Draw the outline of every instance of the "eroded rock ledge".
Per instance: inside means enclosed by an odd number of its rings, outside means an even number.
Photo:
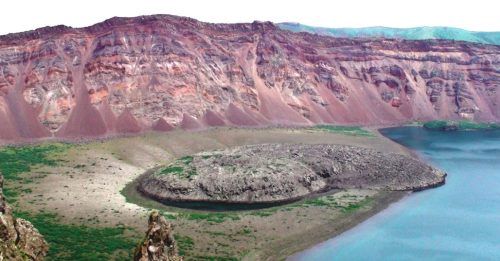
[[[16,260],[30,260],[34,261],[43,260],[48,250],[48,245],[36,228],[34,228],[32,224],[24,219],[16,218],[12,215],[12,210],[6,201],[3,195],[3,176],[0,174],[0,260],[8,260],[12,261]]]
[[[260,203],[289,201],[317,193],[334,189],[357,188],[385,190],[420,190],[444,184],[446,173],[409,156],[391,153],[383,153],[372,149],[341,145],[314,144],[263,144],[238,147],[221,151],[204,152],[181,158],[167,166],[159,168],[143,178],[139,184],[138,189],[147,196],[162,201],[192,201],[242,203]]]

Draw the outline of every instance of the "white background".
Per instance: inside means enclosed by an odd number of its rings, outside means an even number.
[[[187,16],[208,22],[251,22],[255,20],[278,22],[298,22],[314,26],[333,27],[356,27],[379,26],[398,27],[435,26],[448,26],[479,31],[500,31],[500,0],[475,0],[471,1],[461,0],[407,0],[343,0],[339,1],[327,0],[283,0],[279,1],[275,0],[169,0],[165,1],[143,0],[136,1],[124,0],[117,1],[97,0],[44,0],[2,0],[0,4],[0,34],[16,32],[29,30],[45,26],[63,24],[75,27],[88,26],[114,16],[133,16],[153,14],[169,14]]]

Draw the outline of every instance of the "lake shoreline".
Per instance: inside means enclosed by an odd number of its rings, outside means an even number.
[[[434,131],[414,126],[406,126],[401,128],[380,131],[387,137],[413,151],[427,161],[449,173],[446,186],[413,194],[393,205],[379,214],[348,232],[302,252],[290,260],[300,261],[313,260],[321,261],[336,260],[404,260],[408,259],[479,260],[498,260],[500,254],[497,247],[498,243],[499,222],[494,211],[497,202],[488,200],[498,197],[499,193],[495,188],[500,184],[498,169],[500,165],[497,159],[500,154],[500,130],[456,131],[452,132]]]
[[[274,243],[266,244],[266,246],[260,247],[260,250],[251,251],[248,255],[244,256],[242,260],[287,260],[295,255],[320,243],[336,237],[345,232],[353,228],[389,207],[393,204],[399,201],[417,191],[429,189],[444,185],[445,181],[416,191],[381,191],[373,198],[369,204],[359,211],[348,213],[326,223],[311,229],[298,229],[294,230],[294,235]],[[137,190],[138,183],[143,176],[147,175],[147,172],[129,184],[120,192],[127,198],[127,202],[168,211],[173,209],[183,211],[198,211],[193,209],[177,208],[174,206],[165,205],[146,195]],[[406,154],[419,160],[428,163],[414,151],[394,142],[380,133],[378,128],[374,133],[376,137],[400,147]],[[273,206],[278,208],[287,206],[286,204]],[[199,212],[204,212],[204,209]]]
[[[370,207],[362,211],[356,212],[342,219],[337,219],[328,224],[323,225],[312,231],[305,231],[301,236],[294,239],[295,243],[281,249],[279,252],[271,254],[264,259],[269,261],[276,260],[288,260],[293,261],[295,255],[316,245],[338,236],[364,222],[389,207],[393,204],[411,195],[412,192],[396,191],[385,191],[374,199]]]
[[[336,237],[353,228],[408,196],[416,192],[408,191],[381,191],[371,199],[371,202],[358,211],[350,212],[345,214],[311,230],[294,230],[294,236],[289,237],[285,240],[270,244],[260,250],[254,251],[243,257],[242,260],[246,261],[257,260],[266,260],[270,261],[279,260],[294,260],[293,256],[316,245]],[[207,212],[207,210],[199,210],[177,207],[163,204],[154,199],[142,194],[137,188],[138,183],[142,177],[139,177],[128,184],[121,192],[128,202],[149,208],[157,209],[163,212],[175,211],[201,213]],[[277,208],[285,207],[289,204],[273,206]],[[234,212],[232,211],[215,211],[215,213]],[[245,211],[250,212],[254,210],[250,209]],[[241,210],[236,210],[235,213],[241,212]],[[305,199],[299,199],[297,203]]]
[[[305,233],[301,240],[306,238],[307,244],[301,243],[303,247],[296,247],[294,246],[286,247],[281,252],[292,252],[293,249],[298,250],[291,254],[279,255],[269,255],[273,258],[269,258],[265,260],[283,260],[292,261],[296,260],[296,256],[302,252],[326,241],[333,239],[350,230],[360,224],[368,220],[374,216],[388,208],[393,204],[398,202],[414,193],[435,188],[446,185],[446,174],[445,177],[441,183],[437,184],[417,190],[405,192],[401,192],[404,194],[399,194],[395,191],[387,192],[389,196],[380,198],[380,201],[376,202],[371,210],[365,213],[355,213],[359,215],[354,215],[344,224],[344,227],[336,227],[338,224],[332,224],[334,230],[328,235],[322,233],[326,230],[319,230],[313,235],[308,237],[309,233]],[[398,146],[408,154],[408,155],[428,164],[432,164],[416,151],[400,144],[383,135],[381,131],[384,129],[404,127],[408,125],[400,125],[398,126],[382,126],[370,128],[376,135],[378,137],[386,140]],[[419,128],[423,128],[423,126],[418,126]],[[249,261],[252,259],[243,259]]]

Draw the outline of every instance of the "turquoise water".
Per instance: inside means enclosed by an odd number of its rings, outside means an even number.
[[[384,135],[409,148],[413,149],[428,161],[444,170],[448,173],[446,185],[438,188],[415,193],[396,203],[372,218],[336,238],[324,242],[289,259],[303,261],[320,260],[427,260],[500,260],[500,130],[490,131],[448,132],[431,131],[415,127],[383,129]]]

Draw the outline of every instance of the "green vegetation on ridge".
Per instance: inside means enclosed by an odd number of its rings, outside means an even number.
[[[9,183],[15,181],[22,184],[32,183],[33,179],[21,176],[20,174],[32,171],[32,168],[36,166],[57,166],[57,160],[53,157],[63,152],[70,146],[66,144],[45,144],[43,145],[11,146],[0,148],[0,172],[8,183],[4,188],[4,193],[10,202],[14,202],[21,193],[29,193],[29,190],[11,186]]]
[[[314,129],[325,131],[333,133],[337,133],[346,135],[359,136],[372,136],[374,135],[370,132],[358,126],[349,126],[329,125],[318,125],[314,126]]]
[[[16,216],[30,221],[38,230],[49,244],[49,251],[46,260],[50,261],[53,260],[89,261],[96,260],[130,260],[132,251],[137,243],[123,234],[129,229],[121,226],[116,227],[96,228],[79,225],[80,226],[63,224],[59,220],[56,214],[46,213],[31,214],[26,212],[15,212]]]
[[[194,157],[189,155],[180,158],[176,160],[171,164],[158,170],[155,174],[158,175],[167,175],[172,174],[181,176],[189,179],[196,175],[197,175],[196,167],[192,164]]]
[[[432,130],[471,130],[494,129],[500,129],[500,123],[485,123],[462,120],[464,121],[452,121],[436,120],[433,121],[425,122],[423,125],[424,128]]]
[[[500,32],[478,32],[470,31],[458,28],[446,27],[426,27],[404,28],[375,27],[357,28],[329,28],[309,26],[297,23],[281,23],[277,25],[283,29],[295,32],[304,32],[315,33],[335,37],[345,37],[349,38],[366,37],[393,38],[412,40],[443,39],[488,44],[500,45]]]
[[[73,145],[57,143],[48,144],[0,147],[0,171],[7,182],[3,190],[4,194],[13,207],[15,216],[30,221],[38,230],[49,244],[49,251],[46,260],[69,260],[73,261],[84,260],[130,260],[132,250],[137,242],[124,235],[128,228],[122,227],[113,227],[97,228],[80,225],[62,224],[57,215],[52,213],[32,213],[20,210],[15,203],[21,193],[31,193],[31,189],[22,188],[19,184],[28,184],[33,182],[33,177],[27,177],[22,174],[32,172],[34,168],[42,166],[57,166],[59,161],[57,157]]]
[[[0,148],[0,171],[6,180],[21,180],[18,174],[31,171],[32,167],[39,165],[55,166],[57,163],[56,159],[51,158],[52,155],[63,152],[70,145],[60,144],[50,144],[46,145],[34,145],[14,147],[15,146]]]

